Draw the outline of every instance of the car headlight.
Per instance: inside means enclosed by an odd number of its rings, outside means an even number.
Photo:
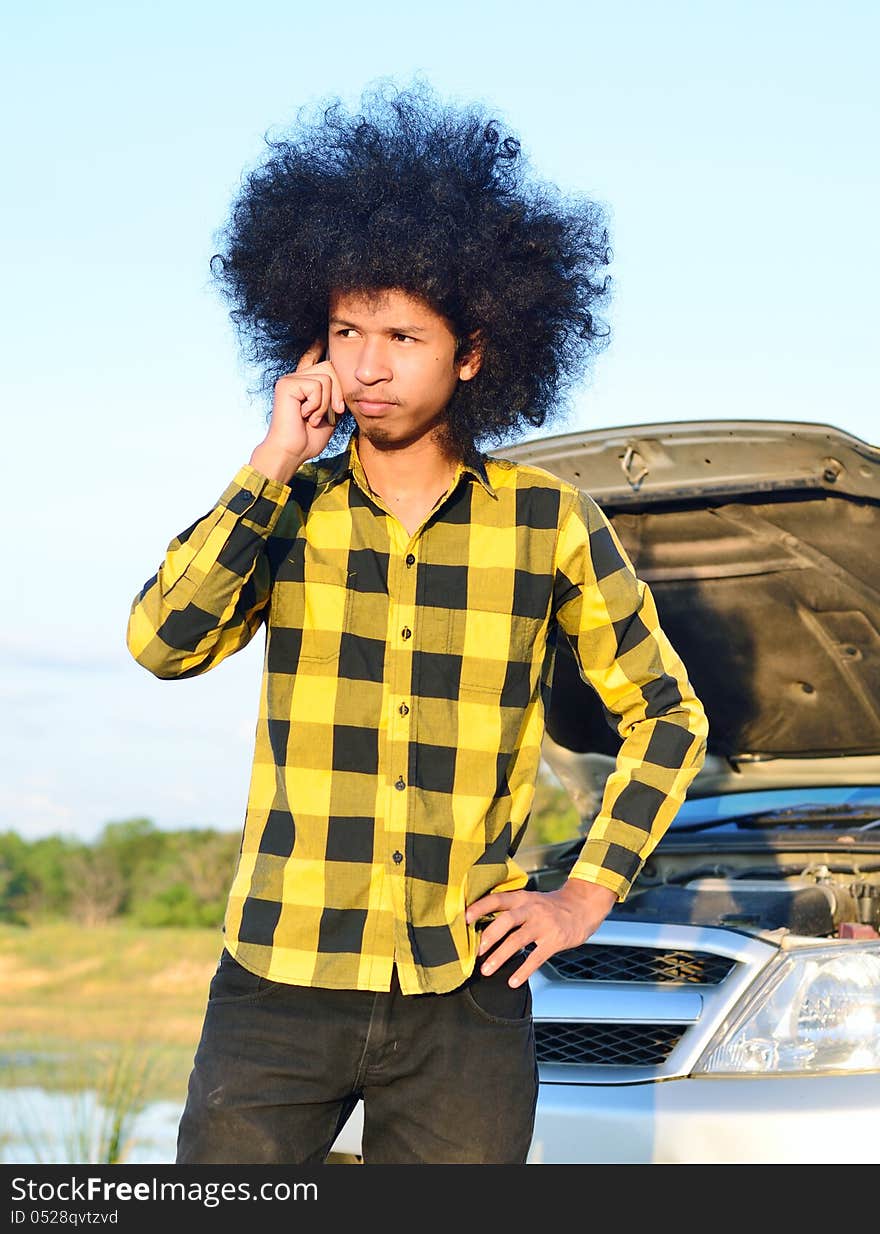
[[[781,1074],[880,1070],[880,945],[862,944],[855,946],[804,949],[788,953],[770,967],[762,983],[739,1015],[725,1026],[697,1062],[695,1074]]]

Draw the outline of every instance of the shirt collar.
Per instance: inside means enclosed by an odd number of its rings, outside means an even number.
[[[344,449],[338,454],[325,459],[316,460],[319,469],[318,482],[325,490],[331,488],[337,483],[354,473],[356,466],[359,470],[362,477],[363,473],[354,443],[356,434],[353,433]]]
[[[485,456],[477,455],[472,463],[459,463],[456,475],[456,480],[461,472],[466,472],[476,477],[481,484],[492,497],[497,499],[496,491],[489,478],[485,461]]]
[[[353,477],[365,493],[369,493],[369,485],[357,449],[357,433],[353,432],[345,449],[339,454],[331,457],[321,463],[322,469],[321,481],[325,490],[341,480],[349,476]],[[497,494],[489,478],[485,462],[485,456],[477,455],[471,462],[461,461],[457,464],[452,488],[457,484],[462,474],[469,474],[476,478],[490,496],[497,499]]]

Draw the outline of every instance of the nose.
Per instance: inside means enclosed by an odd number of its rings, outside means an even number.
[[[357,381],[364,385],[370,385],[391,379],[392,375],[387,353],[387,345],[383,339],[375,337],[364,337],[360,348],[354,375]]]

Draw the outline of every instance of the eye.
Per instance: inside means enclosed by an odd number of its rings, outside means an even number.
[[[396,340],[407,342],[413,342],[413,343],[418,341],[413,336],[409,336],[401,333],[395,333],[392,337]]]
[[[346,338],[355,336],[357,332],[353,327],[339,327],[333,331],[335,337]]]

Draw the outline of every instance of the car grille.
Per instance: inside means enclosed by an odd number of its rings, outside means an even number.
[[[544,1083],[635,1083],[687,1074],[759,971],[776,952],[772,944],[733,932],[679,924],[605,922],[583,945],[555,953],[542,964],[532,988],[537,1055]]]
[[[587,1065],[656,1066],[664,1061],[683,1034],[686,1026],[633,1024],[594,1024],[539,1021],[535,1025],[537,1058],[539,1063],[561,1063]]]
[[[599,946],[587,944],[557,953],[544,963],[559,976],[573,981],[668,982],[687,982],[705,985],[718,985],[736,965],[736,961],[728,957],[699,951],[665,950],[633,946]]]

